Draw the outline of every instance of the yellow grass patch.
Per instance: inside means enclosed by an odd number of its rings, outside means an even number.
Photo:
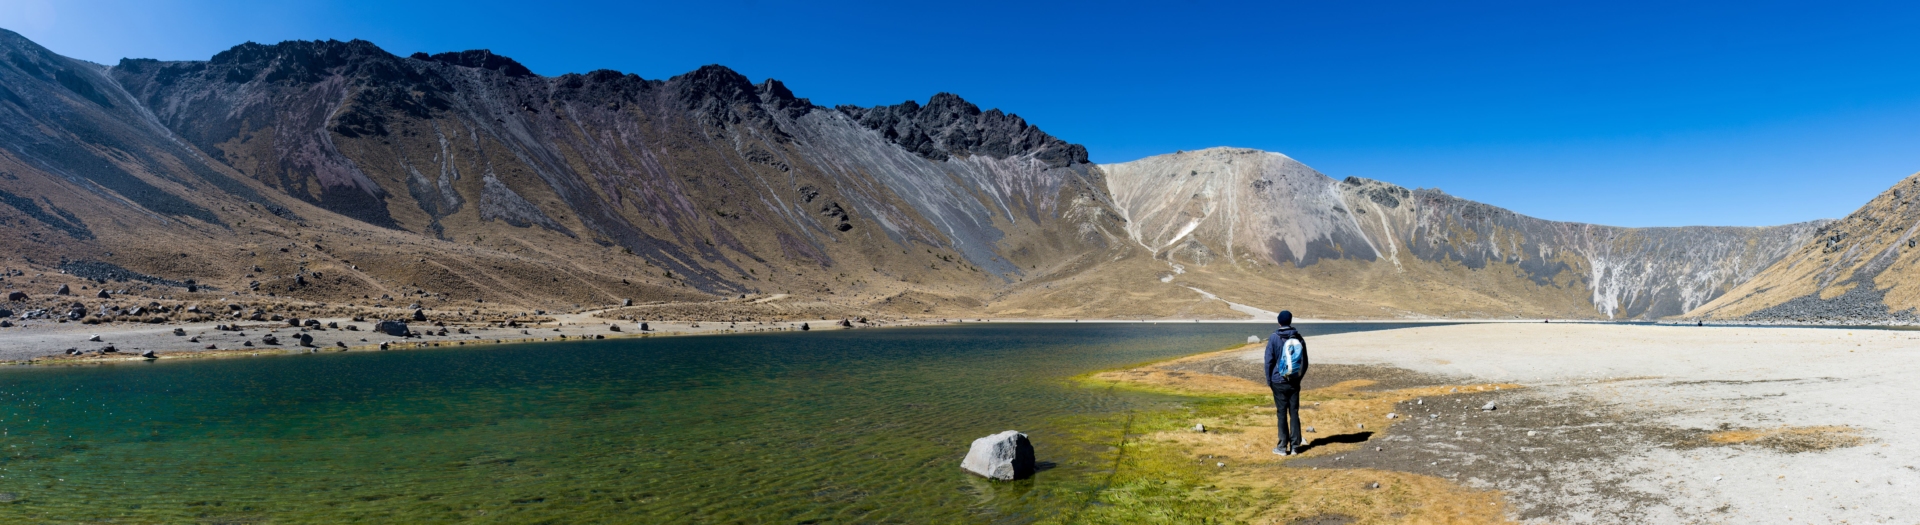
[[[1739,429],[1716,432],[1705,437],[1709,442],[1723,445],[1744,444],[1755,445],[1786,452],[1808,452],[1855,446],[1865,443],[1867,439],[1859,434],[1858,430],[1847,426],[1789,426],[1767,429]]]
[[[1472,490],[1438,477],[1401,472],[1366,469],[1300,468],[1286,466],[1289,460],[1349,452],[1382,434],[1403,418],[1387,419],[1398,402],[1457,393],[1519,388],[1510,384],[1446,385],[1383,391],[1361,390],[1376,383],[1370,380],[1352,380],[1302,393],[1302,425],[1316,430],[1304,435],[1310,446],[1302,455],[1283,457],[1270,453],[1276,440],[1275,409],[1268,403],[1252,402],[1195,419],[1206,428],[1205,433],[1187,429],[1156,432],[1138,438],[1130,448],[1143,455],[1161,455],[1160,461],[1141,460],[1139,468],[1171,468],[1172,463],[1199,464],[1207,473],[1208,484],[1191,487],[1194,494],[1221,492],[1244,495],[1223,506],[1226,521],[1281,524],[1339,516],[1353,523],[1399,523],[1472,524],[1509,522],[1503,500],[1497,492]],[[1270,391],[1266,386],[1246,379],[1162,368],[1168,364],[1207,357],[1211,354],[1166,363],[1097,374],[1092,379],[1187,395],[1220,397],[1260,395],[1263,401]]]

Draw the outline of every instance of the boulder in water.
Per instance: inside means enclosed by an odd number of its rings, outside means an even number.
[[[1034,450],[1026,435],[1013,429],[974,440],[967,455],[961,465],[963,469],[990,479],[1011,480],[1032,477],[1036,466]]]

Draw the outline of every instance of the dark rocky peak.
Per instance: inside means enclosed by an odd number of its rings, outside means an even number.
[[[689,73],[674,77],[666,82],[667,90],[683,107],[707,125],[722,128],[748,123],[758,126],[781,138],[788,137],[761,104],[761,92],[741,74],[721,65],[707,65]]]
[[[782,82],[774,79],[768,79],[756,87],[761,102],[776,111],[784,113],[791,117],[798,117],[814,107],[810,100],[796,97]]]
[[[418,60],[436,62],[465,67],[493,70],[510,77],[530,77],[537,76],[527,68],[511,58],[496,54],[485,49],[448,52],[429,55],[423,52],[416,52],[409,57]]]
[[[729,103],[758,102],[758,93],[754,85],[744,76],[726,67],[717,64],[704,66],[692,72],[673,77],[667,83],[678,97],[692,105],[707,99],[714,99]]]
[[[898,105],[867,108],[841,106],[837,108],[864,126],[879,131],[889,140],[925,158],[944,162],[953,156],[985,155],[996,159],[1029,154],[1053,167],[1059,167],[1088,162],[1085,148],[1048,135],[1018,116],[995,110],[982,111],[975,105],[952,93],[939,93],[930,98],[924,106],[910,100]]]
[[[644,94],[660,86],[661,81],[648,81],[634,74],[625,74],[612,70],[602,69],[583,74],[570,73],[555,79],[556,98],[602,103],[626,103],[636,101]]]
[[[660,86],[661,81],[650,81],[633,74],[605,69],[600,69],[585,74],[569,73],[554,78],[554,95],[555,99],[583,101],[596,104],[629,103],[636,101],[644,94]]]
[[[248,42],[217,54],[206,63],[207,70],[221,74],[227,82],[242,83],[257,80],[268,82],[308,83],[317,82],[333,75],[344,75],[362,67],[377,64],[390,66],[397,58],[370,42],[356,39],[345,43],[337,40],[315,41],[287,41],[271,45]]]

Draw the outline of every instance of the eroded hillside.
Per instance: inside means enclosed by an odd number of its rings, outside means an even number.
[[[1818,230],[1815,236],[1780,261],[1726,295],[1689,314],[1712,319],[1796,323],[1896,324],[1920,323],[1920,279],[1919,239],[1920,229],[1920,173],[1904,179],[1850,215]]]
[[[1745,281],[1813,235],[1819,222],[1761,228],[1723,227],[1625,228],[1541,220],[1427,189],[1415,190],[1361,178],[1335,180],[1281,154],[1246,149],[1212,148],[1105,166],[1116,202],[1129,219],[1128,238],[1167,263],[1169,283],[1190,282],[1236,302],[1278,304],[1268,297],[1327,294],[1326,308],[1350,301],[1347,311],[1483,316],[1654,318],[1681,314],[1713,299]]]

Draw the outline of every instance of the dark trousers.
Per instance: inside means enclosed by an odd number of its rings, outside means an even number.
[[[1270,384],[1277,412],[1278,428],[1278,439],[1280,444],[1285,445],[1303,443],[1302,428],[1299,412],[1299,406],[1300,386],[1288,384]]]

